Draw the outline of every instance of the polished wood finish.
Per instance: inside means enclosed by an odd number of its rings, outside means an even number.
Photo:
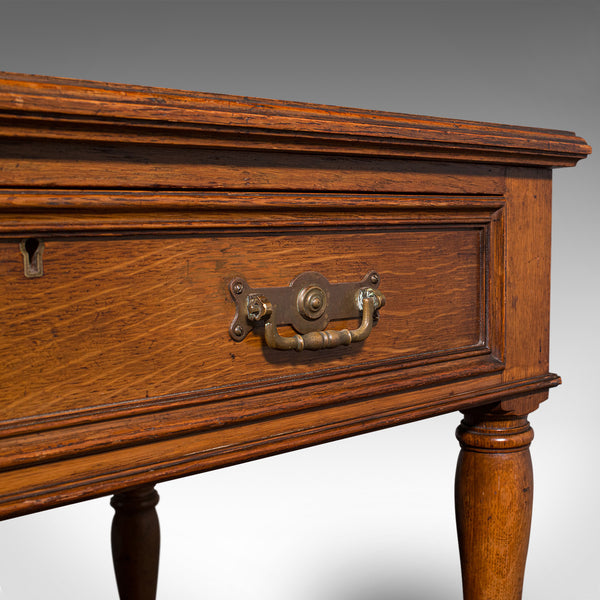
[[[152,485],[116,493],[111,500],[111,504],[115,510],[111,533],[111,542],[117,586],[121,600],[153,600],[156,596],[158,575],[160,540],[159,520],[155,508],[160,497]]]
[[[570,132],[430,117],[256,98],[221,95],[127,85],[8,73],[0,74],[0,105],[8,116],[1,135],[26,139],[35,136],[47,140],[77,140],[85,143],[104,142],[131,144],[246,149],[269,149],[340,155],[401,157],[458,160],[487,163],[549,166],[571,166],[590,152],[590,146]]]
[[[533,474],[529,445],[533,438],[533,432],[525,416],[511,416],[475,409],[467,413],[456,433],[461,446],[456,473],[456,515],[465,600],[479,600],[483,598],[518,600],[521,596],[531,521],[533,492]]]
[[[519,597],[527,540],[529,501],[517,483],[528,480],[525,419],[561,380],[548,370],[551,201],[551,167],[572,166],[591,151],[585,141],[569,132],[509,126],[277,101],[0,73],[0,256],[3,334],[0,339],[0,518],[8,518],[98,496],[115,494],[115,560],[122,598],[130,598],[139,581],[151,581],[141,572],[158,559],[157,542],[138,544],[126,529],[154,520],[152,486],[158,482],[457,410],[466,414],[459,436],[463,447],[457,475],[457,511],[466,598],[488,593],[497,600]],[[332,283],[357,282],[372,269],[379,272],[386,303],[370,336],[360,343],[320,351],[286,352],[267,348],[260,327],[238,343],[228,333],[236,309],[228,284],[238,276],[257,288],[285,286],[302,272],[318,271]],[[357,328],[354,317],[329,323],[332,329]],[[496,504],[491,490],[501,487],[507,503]],[[489,499],[473,505],[470,489]],[[506,453],[505,438],[522,445]],[[509,501],[517,512],[504,514]]]

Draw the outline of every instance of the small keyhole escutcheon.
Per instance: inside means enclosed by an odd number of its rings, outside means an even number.
[[[41,239],[32,237],[22,240],[19,245],[23,257],[24,269],[24,275],[28,278],[35,278],[43,276],[43,261],[42,259],[44,244]]]

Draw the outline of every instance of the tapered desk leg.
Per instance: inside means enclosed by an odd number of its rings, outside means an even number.
[[[153,486],[146,486],[115,494],[111,500],[115,513],[112,524],[111,540],[114,566],[120,600],[155,600],[157,587],[160,541],[159,521],[155,508],[160,498]]]
[[[533,479],[529,445],[534,435],[525,416],[505,416],[475,411],[467,412],[456,433],[461,447],[457,468],[455,493],[457,526],[461,561],[464,600],[517,600],[521,598],[532,511]]]

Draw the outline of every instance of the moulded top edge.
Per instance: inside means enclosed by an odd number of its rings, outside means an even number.
[[[53,121],[55,127],[75,121],[88,127],[112,122],[122,127],[143,127],[170,129],[180,135],[182,128],[199,132],[211,130],[214,139],[215,132],[251,132],[264,136],[299,136],[331,144],[342,140],[396,147],[394,155],[403,154],[399,146],[411,146],[407,156],[415,156],[415,146],[423,146],[427,151],[425,155],[434,158],[437,149],[444,160],[478,160],[559,166],[571,165],[591,152],[591,148],[583,139],[568,131],[517,126],[306,103],[217,94],[23,74],[0,72],[0,114],[6,123],[12,119],[40,119]]]

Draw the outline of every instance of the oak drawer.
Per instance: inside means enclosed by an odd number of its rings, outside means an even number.
[[[0,352],[9,358],[1,382],[0,422],[14,430],[20,421],[26,428],[42,422],[104,418],[128,411],[142,412],[247,396],[271,389],[292,388],[325,381],[342,388],[347,399],[366,393],[360,380],[375,373],[385,373],[398,384],[409,385],[425,365],[430,376],[444,375],[449,361],[463,361],[471,373],[501,369],[502,221],[502,208],[496,199],[456,212],[434,208],[422,212],[364,214],[359,223],[345,222],[340,215],[321,216],[320,225],[301,230],[288,225],[207,232],[135,235],[119,234],[47,235],[33,238],[43,245],[43,277],[26,278],[20,239],[7,239],[0,244],[4,305],[11,318],[4,325]],[[386,303],[372,332],[365,341],[337,348],[298,352],[267,348],[259,327],[239,343],[233,340],[228,331],[236,310],[228,285],[240,275],[254,287],[284,287],[304,271],[317,271],[334,284],[359,281],[371,270],[378,271]],[[331,321],[328,329],[357,328],[360,318]],[[334,396],[328,400],[319,395],[315,403],[340,401]],[[303,403],[310,397],[310,388],[303,387]]]

